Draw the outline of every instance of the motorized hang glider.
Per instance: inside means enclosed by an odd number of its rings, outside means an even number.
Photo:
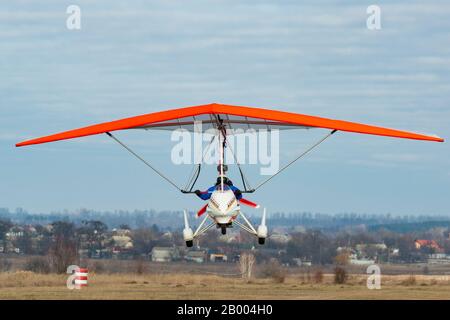
[[[181,128],[191,131],[195,130],[195,123],[201,120],[203,132],[212,128],[218,130],[217,139],[219,143],[221,152],[219,170],[223,170],[224,165],[223,152],[226,145],[226,137],[231,130],[240,129],[300,129],[320,128],[331,130],[324,137],[283,167],[275,173],[252,189],[238,162],[239,170],[243,186],[242,193],[252,193],[275,176],[316,147],[337,131],[341,131],[399,138],[441,142],[445,141],[440,137],[346,121],[325,118],[281,111],[213,103],[211,104],[174,109],[137,116],[93,125],[17,143],[17,147],[39,144],[105,133],[113,139],[175,187],[184,193],[191,193],[200,173],[201,164],[197,164],[196,168],[185,187],[181,188],[114,136],[111,132],[120,130],[137,129],[152,130],[150,129],[171,130]],[[184,213],[185,227],[183,235],[187,245],[192,246],[193,240],[215,225],[225,234],[226,228],[231,227],[233,222],[243,229],[258,237],[259,243],[263,244],[268,234],[264,209],[261,223],[256,230],[240,209],[240,204],[255,207],[259,205],[243,198],[238,201],[233,193],[223,182],[222,178],[222,182],[212,194],[208,203],[198,211],[197,215],[207,214],[194,233],[189,226],[186,210]],[[213,220],[209,225],[203,226],[209,217]],[[243,223],[236,220],[238,216],[242,217]],[[225,174],[220,172],[221,177]]]

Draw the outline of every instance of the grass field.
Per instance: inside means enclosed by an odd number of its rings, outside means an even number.
[[[351,275],[346,285],[335,285],[331,274],[326,274],[322,283],[318,284],[307,281],[300,275],[288,275],[283,283],[277,283],[271,279],[254,279],[248,283],[241,278],[210,275],[174,274],[148,274],[144,275],[128,274],[89,274],[89,286],[80,290],[70,290],[65,287],[66,275],[44,275],[21,271],[0,274],[0,299],[284,299],[446,299],[450,299],[450,282],[448,276],[424,275],[414,276],[415,282],[405,275],[391,275],[382,277],[382,288],[378,290],[370,290],[366,288],[366,275]]]

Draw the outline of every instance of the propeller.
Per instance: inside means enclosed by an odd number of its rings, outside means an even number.
[[[207,208],[207,204],[203,206],[197,213],[197,217],[199,217],[205,213]]]
[[[257,208],[261,207],[259,205],[251,201],[244,198],[241,198],[239,201],[240,203],[257,209]]]

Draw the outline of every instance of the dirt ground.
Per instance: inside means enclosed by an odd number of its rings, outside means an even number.
[[[382,277],[381,290],[368,290],[366,284],[367,279],[365,275],[351,275],[347,283],[343,285],[337,285],[333,283],[333,275],[326,274],[322,283],[315,283],[310,279],[305,279],[304,275],[288,275],[282,284],[270,279],[254,279],[249,282],[237,277],[227,277],[211,275],[175,274],[148,274],[144,275],[128,274],[100,274],[90,273],[89,278],[89,286],[78,290],[68,290],[65,284],[67,276],[51,274],[47,275],[36,274],[31,272],[18,271],[0,274],[0,299],[284,299],[438,299],[450,300],[450,276],[419,275],[412,277],[408,275],[391,275]]]

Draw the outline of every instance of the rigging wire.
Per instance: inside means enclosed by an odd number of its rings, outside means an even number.
[[[200,163],[196,164],[191,171],[190,178],[185,186],[184,191],[186,191],[191,192],[196,183],[200,173],[202,163],[203,163],[205,156],[213,142],[215,138],[215,135],[213,135],[209,143],[206,148],[203,152],[202,157]],[[194,171],[196,167],[197,169],[198,170]]]
[[[106,132],[106,134],[118,143],[133,155],[156,173],[162,178],[168,182],[173,186],[180,191],[182,191],[182,189],[175,183],[163,174],[149,163],[137,154],[117,138],[109,132]]]
[[[252,193],[259,189],[262,186],[286,169],[298,160],[307,154],[323,142],[337,131],[336,128],[329,133],[321,139],[311,146],[298,156],[284,166],[274,174],[265,180],[258,184],[255,188],[251,189],[247,189],[247,186],[250,186],[248,180],[244,174],[239,163],[235,154],[232,149],[229,145],[232,154],[238,166],[244,186],[244,191],[242,192]],[[185,190],[181,188],[175,183],[161,172],[154,167],[148,162],[136,153],[130,148],[109,132],[105,133],[114,140],[124,148],[130,153],[142,162],[178,190],[184,193],[191,193],[192,189],[196,182],[200,173],[201,164],[202,163],[198,164],[198,169],[195,175],[189,180],[190,190]],[[201,161],[203,162],[204,157],[210,146],[214,140],[215,136],[213,136],[211,140],[203,154]],[[219,141],[220,144],[220,138]]]
[[[336,128],[329,133],[317,142],[311,146],[302,153],[297,157],[284,166],[273,175],[268,178],[260,183],[251,191],[255,191],[265,184],[277,175],[283,171],[295,162],[304,156],[312,150],[323,142],[337,131]]]
[[[250,183],[246,176],[245,176],[240,164],[235,153],[234,153],[233,149],[230,144],[227,143],[227,147],[229,148],[238,167],[243,184],[244,188],[244,192],[248,192],[248,191],[252,190]]]

